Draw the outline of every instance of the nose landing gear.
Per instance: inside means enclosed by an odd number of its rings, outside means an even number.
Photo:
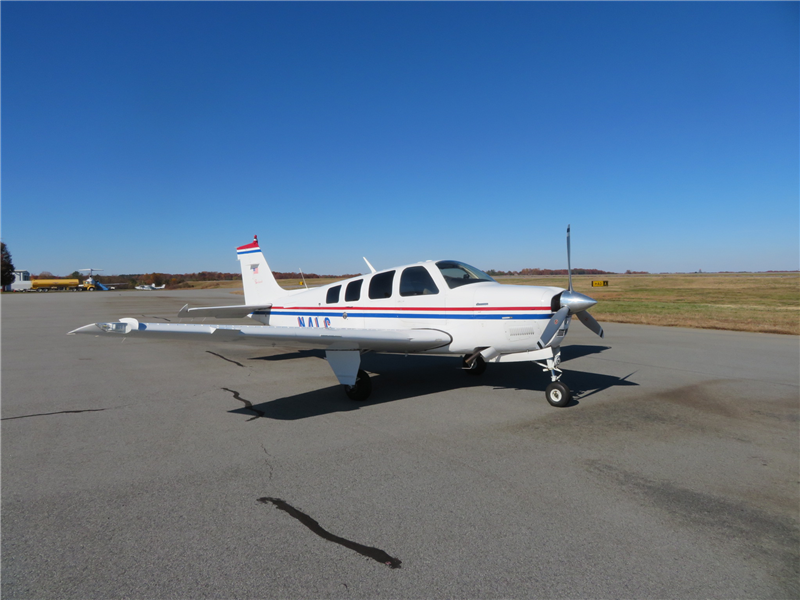
[[[569,388],[563,383],[559,381],[563,373],[558,367],[560,363],[560,348],[558,348],[552,358],[548,358],[545,363],[536,360],[536,364],[542,367],[545,372],[549,371],[551,375],[551,384],[548,385],[545,391],[547,400],[553,407],[564,407],[568,405],[572,398],[572,394]]]

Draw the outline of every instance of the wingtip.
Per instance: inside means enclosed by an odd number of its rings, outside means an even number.
[[[93,334],[97,333],[99,329],[100,329],[96,323],[91,323],[84,326],[71,331],[67,333],[67,335],[84,334]]]

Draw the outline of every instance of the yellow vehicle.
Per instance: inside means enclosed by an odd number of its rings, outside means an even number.
[[[39,279],[31,280],[31,286],[30,291],[45,291],[58,290],[81,291],[90,291],[103,290],[108,289],[96,282],[91,278],[81,284],[78,279]]]
[[[36,279],[31,281],[31,290],[44,291],[63,289],[73,290],[78,289],[81,284],[78,279]]]
[[[49,278],[31,279],[31,287],[26,291],[43,291],[58,290],[81,291],[94,291],[98,290],[106,291],[114,288],[109,288],[96,280],[93,276],[94,272],[103,270],[91,268],[92,269],[80,269],[80,271],[89,271],[89,277],[82,283],[77,278]]]

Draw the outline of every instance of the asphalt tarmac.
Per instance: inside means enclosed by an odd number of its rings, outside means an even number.
[[[344,394],[320,352],[169,341],[125,340],[65,335],[78,326],[127,316],[153,322],[175,321],[179,307],[242,303],[244,298],[222,291],[3,294],[2,307],[2,598],[798,598],[800,592],[800,341],[790,336],[605,324],[605,341],[574,322],[564,345],[563,381],[573,389],[577,401],[563,410],[550,407],[543,396],[549,377],[531,364],[490,365],[480,378],[462,373],[459,358],[365,355],[362,365],[373,375],[373,395],[366,403],[353,403]]]

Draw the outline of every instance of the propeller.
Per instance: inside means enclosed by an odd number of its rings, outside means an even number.
[[[604,337],[603,327],[586,311],[595,305],[596,301],[588,296],[574,291],[572,283],[571,270],[570,228],[568,224],[567,233],[567,259],[568,265],[569,289],[561,293],[553,298],[552,307],[555,311],[556,306],[560,307],[550,319],[537,343],[540,349],[549,345],[562,328],[565,332],[569,324],[570,316],[575,315],[588,328],[600,337]]]

